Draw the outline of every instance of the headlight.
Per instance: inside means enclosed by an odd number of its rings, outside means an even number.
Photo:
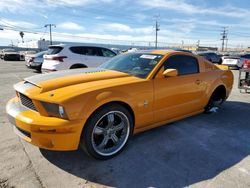
[[[58,104],[43,102],[41,102],[41,103],[47,112],[50,116],[58,117],[62,118],[67,119],[67,115],[65,110],[64,107]]]

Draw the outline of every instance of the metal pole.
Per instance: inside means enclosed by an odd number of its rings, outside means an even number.
[[[51,28],[51,24],[49,25],[50,29],[50,45],[52,45],[52,39]]]
[[[157,36],[158,38],[157,34],[157,30],[158,24],[156,20],[156,27],[155,25],[156,29],[156,38],[155,47],[157,50]]]
[[[52,45],[52,31],[51,27],[53,26],[56,27],[56,25],[54,24],[47,24],[43,27],[49,27],[50,37],[50,45]]]

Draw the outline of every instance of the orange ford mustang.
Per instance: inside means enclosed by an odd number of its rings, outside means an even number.
[[[231,92],[233,81],[233,74],[227,67],[212,64],[201,57],[186,52],[161,50],[141,51],[119,55],[97,68],[90,68],[62,71],[29,77],[14,86],[17,96],[9,101],[6,107],[10,122],[14,125],[14,131],[23,139],[41,148],[52,150],[76,150],[79,146],[95,158],[104,159],[110,158],[117,154],[123,149],[131,135],[136,133],[203,112],[210,112],[227,98]]]

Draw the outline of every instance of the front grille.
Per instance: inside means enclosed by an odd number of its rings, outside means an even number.
[[[26,107],[32,110],[37,111],[37,110],[32,101],[29,97],[26,96],[21,93],[19,93],[21,104]]]
[[[18,54],[7,54],[5,55],[6,57],[7,58],[11,60],[20,60],[20,55]]]

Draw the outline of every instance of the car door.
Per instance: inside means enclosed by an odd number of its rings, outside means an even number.
[[[202,106],[201,100],[204,95],[205,90],[202,86],[202,77],[199,71],[199,62],[195,57],[186,55],[173,55],[166,60],[154,80],[154,117],[156,122],[166,121],[166,120],[179,117],[185,115],[201,110]],[[177,69],[178,73],[178,76],[172,77],[164,77],[163,72],[167,69]]]
[[[83,50],[84,50],[82,46],[73,46],[69,48],[70,52],[71,52],[68,56],[67,63],[69,68],[73,65],[82,63],[83,61]]]
[[[100,65],[100,64],[104,62],[104,60],[102,58],[102,54],[100,48],[96,47],[84,47],[83,58],[84,63],[89,67],[96,67]]]

